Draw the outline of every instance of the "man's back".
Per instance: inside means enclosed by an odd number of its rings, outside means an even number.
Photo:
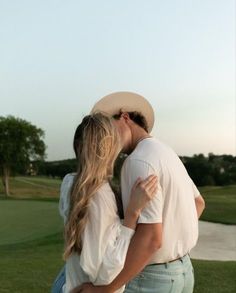
[[[126,209],[131,189],[134,182],[138,177],[144,178],[153,173],[157,174],[159,179],[159,190],[157,196],[145,209],[140,216],[139,223],[162,223],[163,227],[162,242],[162,246],[154,255],[150,263],[164,263],[182,256],[186,254],[195,246],[198,236],[198,220],[194,198],[200,195],[181,161],[172,149],[154,138],[146,138],[138,143],[135,149],[126,160],[122,169],[122,193],[124,209]]]

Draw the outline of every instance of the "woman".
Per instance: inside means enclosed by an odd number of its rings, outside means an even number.
[[[114,162],[120,150],[119,137],[115,126],[110,118],[100,113],[97,113],[92,115],[86,116],[76,130],[74,138],[74,149],[78,162],[78,166],[77,173],[67,175],[62,182],[60,202],[60,212],[64,219],[65,225],[65,248],[63,257],[66,262],[66,282],[61,291],[57,287],[61,283],[58,278],[52,292],[69,292],[74,288],[83,283],[87,282],[91,282],[96,285],[108,284],[116,277],[123,268],[129,244],[132,237],[135,231],[137,220],[142,209],[152,198],[157,191],[157,178],[153,175],[144,180],[138,179],[134,185],[132,190],[129,204],[125,214],[123,224],[121,224],[118,214],[115,197],[108,182],[109,178],[112,177]],[[123,292],[123,288],[116,292]]]

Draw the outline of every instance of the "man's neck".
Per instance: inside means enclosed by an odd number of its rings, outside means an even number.
[[[132,143],[131,147],[133,151],[134,150],[139,142],[146,138],[152,137],[149,135],[151,134],[149,134],[143,129],[139,127],[140,128],[135,128],[132,132]]]

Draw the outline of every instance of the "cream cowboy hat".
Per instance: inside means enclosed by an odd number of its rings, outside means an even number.
[[[145,118],[147,122],[148,126],[148,132],[150,133],[153,127],[155,118],[153,109],[151,105],[145,98],[138,94],[131,92],[117,92],[109,94],[101,99],[96,103],[91,111],[91,113],[99,112],[100,111],[108,114],[112,116],[120,113],[120,111],[125,112],[133,112],[135,111],[141,113]]]

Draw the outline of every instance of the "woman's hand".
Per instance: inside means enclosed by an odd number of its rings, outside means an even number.
[[[157,176],[153,175],[148,176],[145,180],[141,180],[140,178],[137,179],[132,188],[131,193],[130,199],[129,203],[128,208],[133,210],[135,212],[140,213],[141,211],[146,205],[154,196],[157,192],[158,183]]]
[[[154,196],[157,192],[158,188],[158,183],[157,176],[153,175],[150,175],[149,177],[142,181],[139,177],[132,188],[131,193],[130,200],[126,212],[125,210],[125,215],[123,225],[130,228],[135,230],[137,221],[140,214],[142,210],[146,205]]]

